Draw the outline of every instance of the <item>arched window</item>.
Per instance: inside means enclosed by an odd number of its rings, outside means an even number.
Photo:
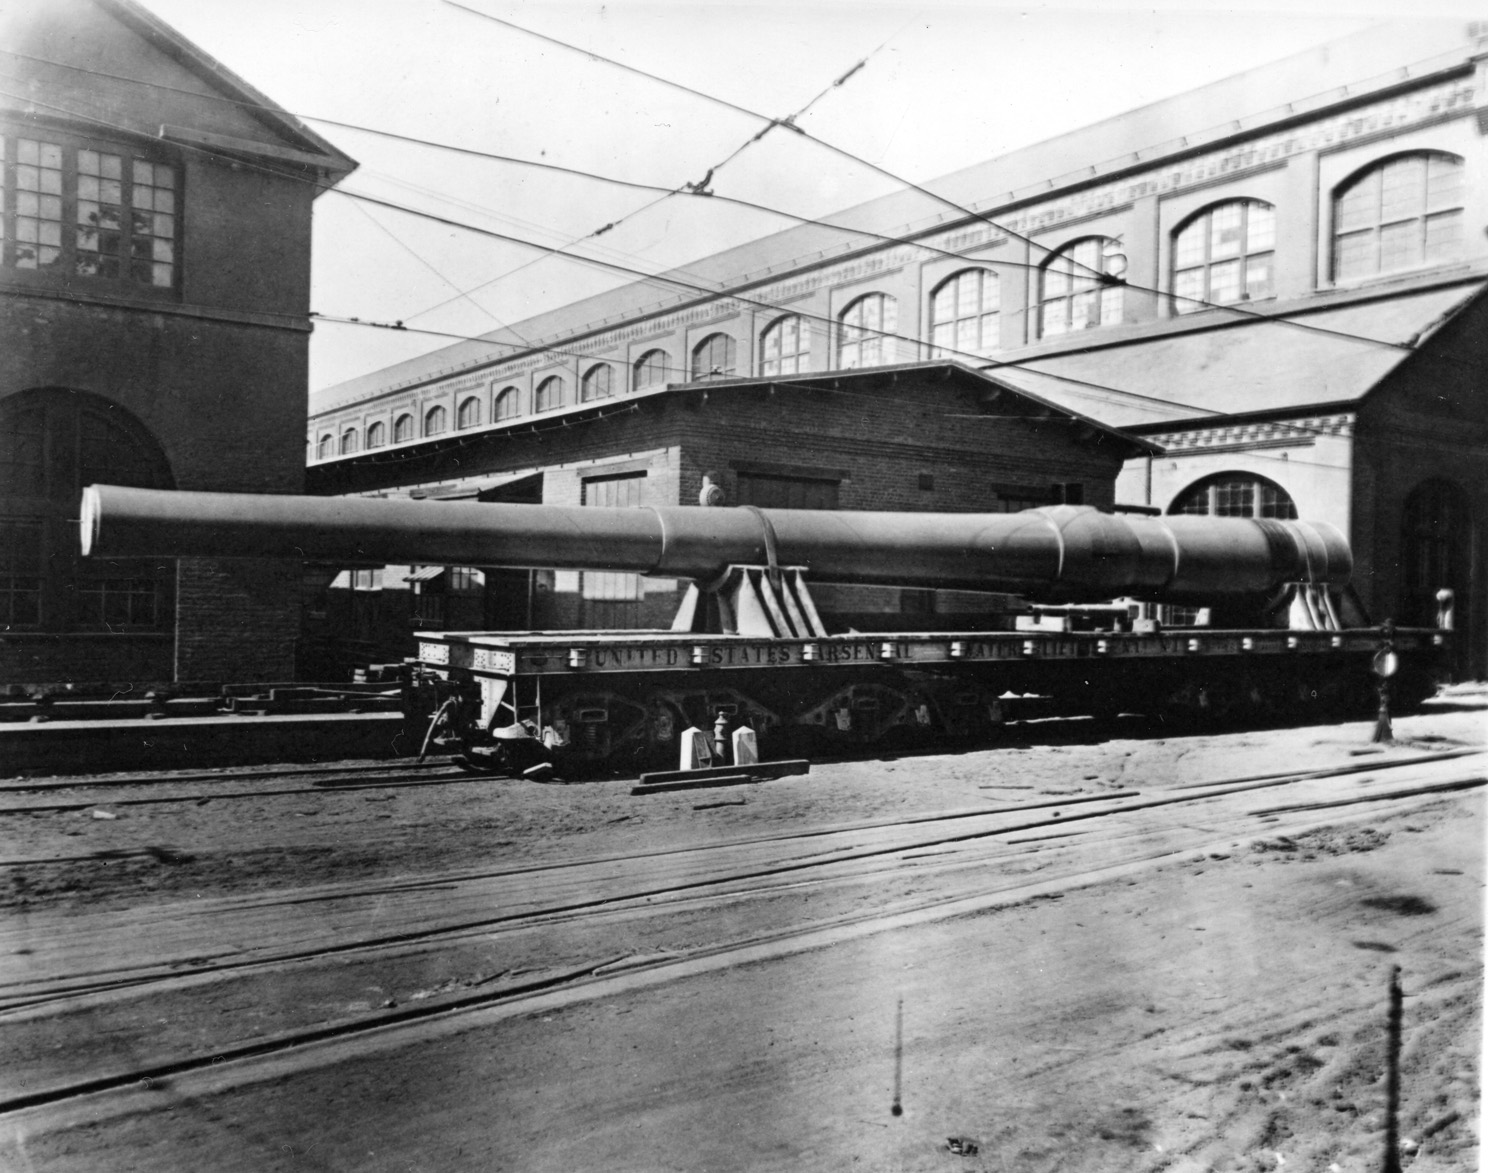
[[[797,314],[778,318],[767,326],[760,338],[760,372],[761,376],[797,374],[809,370],[809,337],[804,321]]]
[[[719,332],[707,336],[693,348],[690,377],[695,381],[715,377],[723,377],[735,375],[736,347],[734,339],[729,335]]]
[[[441,434],[447,430],[448,424],[448,414],[444,406],[436,406],[431,408],[424,414],[423,433],[426,437]]]
[[[847,306],[839,317],[838,369],[849,369],[891,362],[897,357],[897,349],[891,336],[897,328],[897,304],[894,298],[881,293],[870,293],[856,299]]]
[[[456,419],[457,429],[464,429],[477,426],[481,423],[481,404],[479,398],[472,396],[463,400],[459,405]]]
[[[665,385],[668,381],[669,357],[665,351],[658,349],[653,349],[644,353],[633,365],[633,390],[638,391]]]
[[[316,454],[317,459],[325,460],[334,455],[334,437],[330,434],[321,435],[317,445]]]
[[[0,604],[0,630],[91,631],[102,637],[135,631],[170,631],[176,563],[172,559],[79,557],[77,516],[82,487],[97,483],[160,489],[175,488],[170,467],[156,439],[126,411],[101,397],[58,389],[25,391],[0,400]],[[153,664],[142,672],[170,670],[168,650],[163,665]]]
[[[1180,315],[1208,308],[1205,303],[1224,304],[1273,296],[1275,217],[1273,205],[1255,200],[1235,200],[1215,205],[1197,214],[1180,227],[1174,237],[1172,290],[1174,311]]]
[[[1388,158],[1354,175],[1336,190],[1333,203],[1333,280],[1342,281],[1448,260],[1458,255],[1464,244],[1464,165],[1458,156],[1436,152],[1420,152]]]
[[[982,353],[997,349],[999,345],[999,322],[1000,292],[997,274],[985,269],[967,269],[955,274],[939,285],[930,296],[931,339],[938,357],[950,351]]]
[[[386,427],[383,422],[378,421],[368,426],[366,434],[366,448],[370,450],[383,446],[386,442]]]
[[[1122,315],[1122,287],[1116,281],[1125,274],[1126,258],[1117,239],[1101,237],[1086,237],[1066,245],[1045,262],[1040,271],[1040,313],[1039,336],[1046,337],[1119,322]]]
[[[339,451],[341,455],[355,454],[358,450],[358,435],[355,429],[349,428],[343,432],[340,438]]]
[[[1218,474],[1195,483],[1178,496],[1168,510],[1168,514],[1180,514],[1254,518],[1297,519],[1297,511],[1291,498],[1282,487],[1267,479],[1253,474],[1235,472]]]
[[[580,396],[582,403],[610,397],[613,393],[613,381],[612,368],[607,364],[595,364],[584,374],[581,386]]]
[[[394,421],[393,432],[394,443],[405,442],[413,439],[413,417],[408,414],[402,414]]]
[[[497,421],[501,421],[513,418],[520,414],[520,397],[518,389],[512,385],[503,389],[496,398],[494,408],[494,417]]]
[[[564,382],[561,377],[555,375],[544,379],[538,386],[535,394],[534,411],[541,412],[551,410],[563,406],[564,400]]]

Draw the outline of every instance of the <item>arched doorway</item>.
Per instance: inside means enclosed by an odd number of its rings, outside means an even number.
[[[162,489],[175,487],[168,461],[154,437],[127,411],[100,396],[62,389],[32,389],[0,400],[0,629],[12,633],[93,632],[103,636],[169,632],[173,627],[174,561],[154,559],[83,559],[79,554],[78,525],[81,488],[93,482]],[[89,648],[79,646],[79,662],[70,678],[88,678]]]
[[[1407,496],[1402,512],[1400,594],[1396,622],[1408,626],[1432,626],[1436,622],[1438,607],[1437,592],[1444,588],[1454,591],[1457,635],[1453,642],[1454,674],[1460,677],[1468,671],[1476,633],[1472,631],[1474,529],[1470,499],[1461,485],[1436,477],[1420,484]]]

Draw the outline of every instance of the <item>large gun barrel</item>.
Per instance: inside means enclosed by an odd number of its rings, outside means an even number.
[[[81,550],[96,556],[292,557],[319,561],[622,571],[708,583],[734,565],[800,567],[811,581],[1001,591],[1044,601],[1084,601],[1124,596],[1148,599],[1204,599],[1260,594],[1294,582],[1338,588],[1347,584],[1352,566],[1347,541],[1327,523],[1189,516],[1117,516],[1086,507],[1058,506],[1007,514],[781,510],[740,507],[604,508],[391,499],[178,492],[94,485],[83,490]]]

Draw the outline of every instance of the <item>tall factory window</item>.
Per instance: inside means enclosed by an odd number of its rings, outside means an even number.
[[[789,315],[777,319],[768,325],[761,335],[759,373],[763,376],[796,374],[808,371],[810,340],[806,324],[798,315]]]
[[[325,460],[334,454],[334,437],[329,434],[322,435],[318,442],[316,452],[317,459]]]
[[[395,443],[404,442],[413,439],[413,417],[408,414],[403,414],[395,419],[393,427],[393,439]]]
[[[1440,152],[1418,152],[1390,157],[1349,178],[1335,193],[1333,204],[1333,280],[1346,281],[1401,269],[1450,260],[1459,254],[1464,244],[1464,166],[1461,157]]]
[[[423,433],[425,437],[443,434],[448,428],[448,414],[444,406],[434,406],[424,414]]]
[[[369,426],[366,433],[366,446],[368,450],[382,447],[386,442],[386,425],[378,420]]]
[[[582,403],[606,398],[613,396],[612,368],[607,364],[595,364],[584,374],[581,386],[580,396]]]
[[[358,450],[358,438],[357,431],[353,428],[347,428],[340,437],[339,450],[341,455],[355,454]]]
[[[463,400],[458,407],[456,423],[459,430],[477,426],[481,423],[481,407],[480,400],[474,395]]]
[[[897,328],[897,304],[895,299],[882,293],[870,293],[856,299],[847,306],[839,317],[839,335],[837,353],[838,369],[851,369],[891,362],[897,357],[894,335]]]
[[[1120,322],[1123,302],[1121,283],[1126,269],[1126,258],[1117,239],[1103,237],[1086,237],[1066,245],[1047,260],[1040,269],[1040,311],[1039,336],[1047,337]]]
[[[644,353],[633,365],[633,390],[639,391],[654,387],[664,386],[668,382],[669,364],[669,357],[665,351],[658,349],[653,349]]]
[[[46,140],[22,134],[0,134],[0,162],[9,179],[10,199],[0,205],[0,236],[4,242],[3,262],[7,267],[70,278],[81,277],[135,290],[173,291],[176,285],[178,225],[177,166],[137,153],[134,148],[49,133]]]
[[[985,269],[966,269],[953,275],[936,287],[930,298],[931,338],[935,357],[947,357],[953,352],[979,354],[999,349],[999,330],[1000,289],[997,274]]]
[[[632,628],[640,625],[640,602],[644,593],[641,575],[622,572],[582,571],[580,578],[580,593],[583,601],[582,620],[586,626],[601,628]],[[601,507],[639,507],[642,503],[642,492],[646,473],[642,471],[583,478],[581,489],[583,505]]]
[[[736,475],[736,495],[738,504],[769,508],[831,510],[838,508],[840,479],[826,475],[820,477],[739,471]]]
[[[733,337],[720,332],[709,335],[695,346],[692,353],[691,377],[694,381],[735,375],[736,347]]]
[[[96,482],[150,488],[174,488],[170,469],[155,439],[127,413],[107,400],[66,390],[25,391],[0,403],[0,630],[83,631],[118,634],[170,630],[175,561],[143,558],[81,558],[77,546],[77,514],[82,487]]]
[[[542,381],[536,389],[534,401],[534,411],[541,412],[555,409],[564,405],[565,388],[563,379],[558,376],[550,376]]]
[[[1198,213],[1179,228],[1174,238],[1172,295],[1175,313],[1183,314],[1205,309],[1209,304],[1225,304],[1273,296],[1275,214],[1273,205],[1253,200],[1236,200],[1215,205]]]
[[[494,418],[498,421],[514,418],[520,414],[520,393],[516,387],[506,387],[497,396],[494,407]]]
[[[1200,481],[1186,489],[1170,506],[1168,513],[1230,517],[1267,518],[1290,520],[1298,517],[1295,504],[1283,488],[1271,481],[1253,474],[1237,473],[1223,473]]]

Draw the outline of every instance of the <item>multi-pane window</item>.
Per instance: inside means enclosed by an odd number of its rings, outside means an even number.
[[[1245,200],[1220,203],[1189,220],[1174,236],[1173,304],[1176,314],[1200,311],[1210,304],[1225,304],[1273,296],[1274,288],[1275,211],[1272,205],[1259,201]]]
[[[534,400],[534,411],[543,412],[563,406],[564,402],[564,381],[561,377],[554,375],[542,380],[536,389]]]
[[[1121,281],[1126,269],[1126,259],[1118,240],[1102,237],[1086,237],[1065,246],[1044,263],[1040,272],[1040,311],[1039,336],[1046,337],[1120,322],[1123,303]]]
[[[644,353],[633,365],[633,389],[639,391],[664,385],[668,382],[669,360],[667,353],[659,349],[654,349]]]
[[[339,451],[341,455],[355,454],[358,450],[358,437],[356,429],[346,429],[342,434],[340,438]]]
[[[645,593],[641,575],[623,572],[585,571],[581,573],[580,593],[583,600],[585,622],[596,627],[636,627],[639,621],[638,603]],[[635,472],[586,478],[581,483],[581,505],[601,507],[637,507],[641,506],[645,472]]]
[[[1285,490],[1269,480],[1251,474],[1229,473],[1216,476],[1196,483],[1179,496],[1170,508],[1168,513],[1227,517],[1270,518],[1292,520],[1298,518],[1295,504]]]
[[[373,422],[367,429],[366,436],[366,449],[373,449],[381,447],[386,443],[386,426],[382,421]]]
[[[808,330],[802,318],[795,314],[775,319],[763,332],[760,343],[760,374],[764,376],[797,374],[808,370],[810,342]]]
[[[19,269],[51,269],[60,265],[63,248],[63,187],[62,148],[59,144],[24,138],[16,139],[14,245],[13,263]]]
[[[520,414],[520,395],[517,387],[507,387],[500,392],[495,400],[494,411],[494,417],[498,422],[513,418]]]
[[[736,346],[733,337],[720,332],[709,335],[695,346],[692,353],[691,376],[694,381],[715,377],[724,377],[736,374],[735,365]]]
[[[448,424],[448,414],[444,406],[435,406],[426,412],[424,418],[423,434],[427,437],[441,434],[447,430]]]
[[[898,356],[893,335],[897,327],[897,304],[895,299],[882,293],[871,293],[858,298],[849,304],[839,318],[838,369],[851,369],[891,362]]]
[[[580,398],[583,403],[613,396],[613,369],[607,364],[596,364],[585,373],[581,381]]]
[[[394,421],[393,430],[393,439],[395,443],[404,442],[413,439],[413,419],[411,415],[405,414],[400,416]]]
[[[0,135],[0,195],[9,194],[9,202],[0,200],[0,235],[5,239],[4,264],[15,269],[57,273],[138,287],[170,290],[176,286],[179,230],[178,167],[139,156],[121,145],[110,148],[37,137]]]
[[[999,343],[1000,292],[997,274],[985,269],[966,269],[954,275],[939,285],[930,297],[931,338],[937,358],[955,352],[978,354],[998,349]]]
[[[481,406],[479,398],[471,396],[463,400],[458,407],[456,421],[457,429],[462,430],[480,425],[481,420]]]
[[[316,452],[317,459],[324,460],[334,455],[334,448],[335,444],[333,435],[327,434],[320,437],[318,442]]]
[[[1463,160],[1456,156],[1437,152],[1422,152],[1388,158],[1349,180],[1335,195],[1333,207],[1333,280],[1345,281],[1406,268],[1447,261],[1459,255],[1465,240],[1465,185]]]

